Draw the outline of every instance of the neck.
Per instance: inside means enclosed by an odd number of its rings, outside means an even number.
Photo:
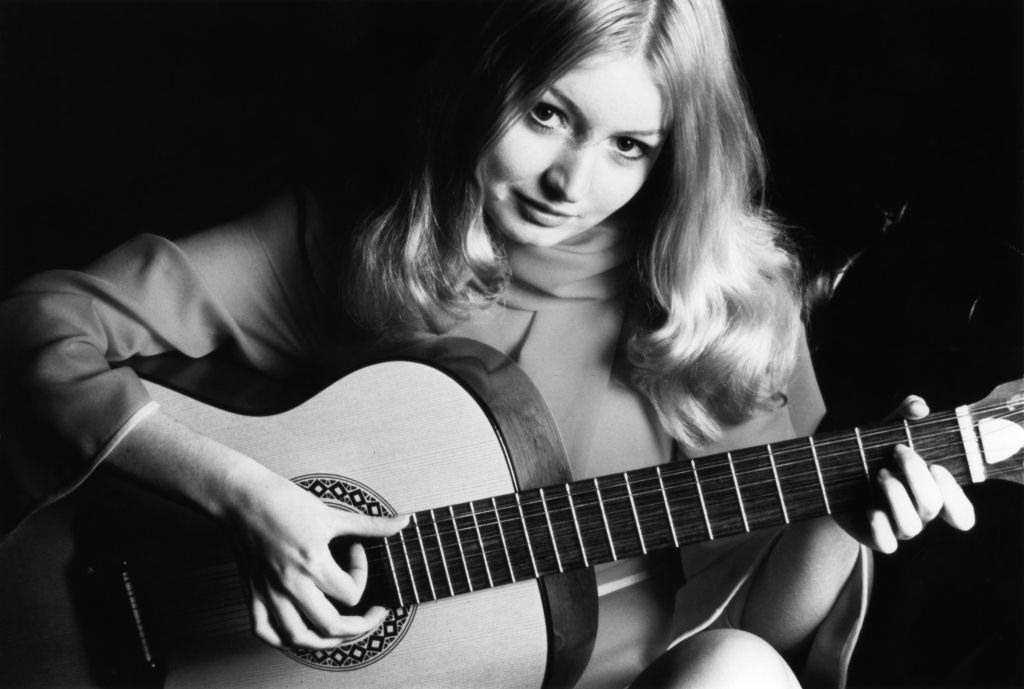
[[[864,504],[871,492],[871,478],[898,442],[908,445],[946,467],[959,482],[972,480],[958,413],[936,414],[924,420],[803,438],[649,468],[419,512],[403,532],[369,548],[379,570],[386,572],[399,605],[407,605],[582,567],[839,512]]]

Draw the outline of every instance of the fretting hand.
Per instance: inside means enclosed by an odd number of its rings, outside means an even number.
[[[860,542],[884,553],[892,553],[897,549],[898,541],[912,538],[921,532],[924,526],[939,516],[956,529],[969,530],[976,520],[973,506],[949,471],[939,465],[929,465],[907,445],[899,444],[894,448],[892,466],[881,468],[875,480],[875,489],[879,499],[866,512],[840,516],[837,520],[847,532]],[[924,400],[916,396],[908,396],[889,418],[921,419],[928,415],[929,409]]]

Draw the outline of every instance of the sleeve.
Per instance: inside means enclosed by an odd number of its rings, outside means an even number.
[[[0,432],[3,442],[0,472],[0,501],[7,501],[0,535],[28,513],[71,491],[128,431],[151,401],[137,376],[129,368],[112,368],[110,363],[174,350],[196,358],[228,344],[243,361],[271,374],[284,375],[317,349],[319,303],[324,301],[309,272],[303,218],[308,196],[281,196],[241,218],[174,243],[152,235],[139,236],[80,271],[59,270],[40,274],[19,285],[0,306],[0,350],[4,377],[0,392]],[[53,437],[62,451],[35,452],[39,437]]]

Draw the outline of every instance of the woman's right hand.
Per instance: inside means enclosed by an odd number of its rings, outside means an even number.
[[[408,522],[408,516],[377,518],[329,507],[313,495],[273,472],[256,472],[243,482],[226,515],[235,532],[243,571],[248,581],[253,629],[258,638],[274,646],[296,646],[318,649],[332,648],[371,630],[382,622],[388,611],[380,606],[373,606],[361,614],[342,614],[331,601],[351,608],[359,602],[367,580],[367,562],[363,547],[355,540],[350,547],[345,570],[336,562],[328,547],[332,539],[345,536],[374,538],[394,534]]]
[[[367,561],[362,546],[353,542],[344,568],[335,561],[328,547],[332,539],[341,536],[374,538],[394,534],[404,526],[409,517],[375,518],[329,507],[314,496],[244,454],[197,433],[158,411],[140,422],[111,453],[106,462],[144,485],[187,500],[231,527],[249,586],[254,633],[272,645],[326,649],[363,634],[380,623],[387,612],[381,607],[373,607],[360,614],[341,614],[330,601],[349,607],[359,602],[367,579]]]

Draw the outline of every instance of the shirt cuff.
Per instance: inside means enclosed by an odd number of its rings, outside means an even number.
[[[94,466],[104,461],[132,430],[140,423],[154,413],[159,410],[160,406],[157,402],[151,400],[132,415],[117,431],[107,442],[96,456],[93,462]]]

